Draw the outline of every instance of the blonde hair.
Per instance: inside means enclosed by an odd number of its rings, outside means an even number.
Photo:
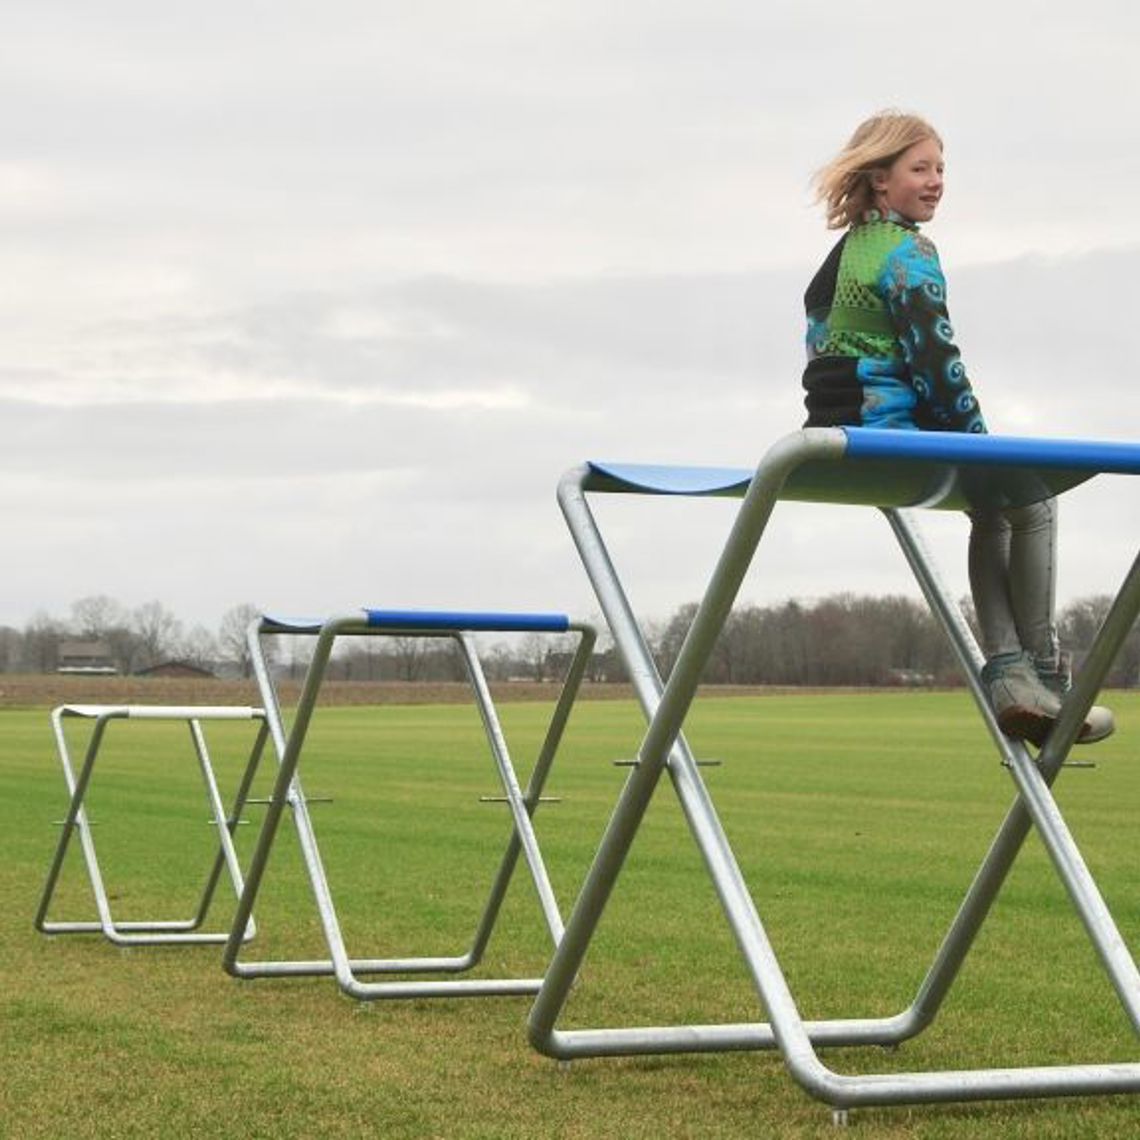
[[[894,110],[885,110],[867,119],[858,126],[840,153],[812,177],[816,202],[824,205],[828,229],[839,229],[857,222],[865,212],[873,207],[875,200],[871,177],[873,172],[888,169],[901,154],[918,143],[933,139],[941,148],[942,140],[932,126],[919,116]]]

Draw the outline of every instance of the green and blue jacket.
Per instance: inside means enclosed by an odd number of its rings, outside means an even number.
[[[805,294],[808,363],[803,376],[808,426],[861,425],[914,427],[929,430],[985,432],[985,422],[954,341],[946,305],[946,285],[935,247],[912,223],[892,212],[884,216],[873,210],[843,235],[814,277]],[[901,419],[880,416],[879,407],[899,408],[903,404]]]

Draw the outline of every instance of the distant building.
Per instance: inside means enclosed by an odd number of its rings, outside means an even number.
[[[210,670],[185,661],[165,661],[136,671],[136,676],[145,677],[184,678],[194,679],[207,678],[215,678],[216,674]]]
[[[907,687],[933,687],[936,682],[936,676],[932,673],[911,669],[895,668],[888,671],[888,684]]]
[[[118,673],[110,647],[106,642],[95,640],[88,641],[74,640],[60,642],[58,654],[57,672],[61,674],[104,675],[114,675]]]

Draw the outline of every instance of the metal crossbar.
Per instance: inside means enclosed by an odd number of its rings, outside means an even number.
[[[1001,735],[980,683],[981,651],[907,518],[898,508],[908,506],[1010,505],[1048,496],[1104,471],[1140,475],[1140,446],[1066,441],[1038,441],[866,429],[808,429],[778,441],[751,475],[716,469],[631,469],[626,465],[592,464],[568,473],[559,487],[559,501],[648,723],[647,732],[530,1015],[529,1038],[539,1051],[564,1061],[582,1057],[778,1048],[792,1076],[809,1092],[840,1110],[867,1105],[1115,1093],[1140,1091],[1140,1063],[979,1069],[945,1072],[847,1075],[834,1072],[817,1055],[820,1046],[901,1044],[932,1023],[1032,826],[1036,828],[1134,1027],[1140,1032],[1140,974],[1049,790],[1140,608],[1140,557],[1133,563],[1036,763],[1024,746]],[[910,1006],[891,1018],[803,1020],[682,730],[699,680],[777,502],[785,498],[859,503],[883,508],[903,552],[962,668],[975,703],[1016,785],[1017,795]],[[662,772],[667,772],[769,1020],[752,1023],[560,1030],[555,1027]],[[588,504],[585,492],[736,495],[744,500],[667,684],[660,677]]]
[[[562,934],[563,922],[537,841],[532,821],[593,650],[596,634],[592,627],[556,614],[480,614],[444,612],[363,610],[322,620],[294,620],[265,616],[250,625],[249,640],[256,677],[263,697],[279,768],[223,960],[227,971],[239,978],[333,975],[344,992],[358,1000],[535,994],[542,981],[537,978],[365,981],[364,975],[463,973],[480,964],[521,853],[530,873],[550,936],[555,946]],[[451,639],[459,648],[512,820],[512,829],[471,944],[464,953],[448,957],[350,958],[325,870],[298,769],[335,640],[345,636],[408,636]],[[471,631],[575,634],[578,643],[526,790],[520,787]],[[285,809],[291,813],[329,954],[326,960],[240,961],[240,928],[252,912]],[[286,724],[264,650],[267,636],[315,634],[316,644],[290,726]]]
[[[69,805],[35,918],[35,927],[47,935],[101,933],[116,945],[216,944],[228,941],[231,930],[212,932],[201,931],[223,872],[227,874],[236,895],[240,897],[244,883],[232,839],[269,736],[263,710],[245,707],[64,705],[53,710],[51,721],[57,752],[69,794]],[[115,920],[85,806],[85,801],[108,726],[117,721],[181,721],[187,724],[207,796],[211,822],[217,827],[219,846],[192,917],[176,920]],[[229,812],[224,806],[202,726],[203,721],[253,721],[259,726]],[[72,838],[78,838],[99,921],[60,921],[47,918]],[[71,756],[65,720],[91,721],[82,763],[76,773]],[[240,941],[252,938],[256,929],[251,913],[236,931]]]

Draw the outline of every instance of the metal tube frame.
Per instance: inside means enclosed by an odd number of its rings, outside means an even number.
[[[1140,1030],[1140,975],[1049,790],[1140,608],[1140,556],[1126,576],[1079,677],[1036,763],[1022,745],[1000,733],[979,682],[980,650],[906,517],[896,510],[884,511],[922,590],[964,669],[967,683],[1018,793],[910,1006],[893,1017],[806,1021],[802,1018],[681,729],[701,675],[788,476],[803,462],[843,460],[845,439],[840,431],[814,428],[780,440],[759,464],[667,685],[660,678],[586,500],[587,467],[567,473],[559,486],[559,502],[649,724],[640,751],[597,852],[528,1021],[529,1040],[543,1054],[565,1061],[585,1057],[778,1048],[792,1076],[805,1090],[841,1111],[867,1105],[1120,1093],[1140,1091],[1140,1063],[978,1069],[962,1071],[845,1075],[826,1067],[817,1053],[818,1046],[897,1045],[921,1032],[936,1016],[1032,825],[1036,827],[1134,1027]],[[662,771],[667,771],[768,1018],[768,1022],[559,1030],[555,1027]]]
[[[51,721],[56,750],[71,799],[34,921],[35,928],[48,935],[100,933],[118,946],[177,944],[221,944],[228,940],[233,930],[210,932],[202,930],[224,870],[238,899],[242,894],[244,882],[233,838],[270,733],[263,710],[243,707],[65,705],[53,710]],[[205,789],[211,820],[218,830],[219,845],[194,913],[189,919],[115,921],[84,802],[107,728],[112,720],[182,720],[187,724]],[[201,721],[252,720],[260,723],[230,810],[224,807]],[[48,915],[72,837],[78,838],[99,921],[50,921]],[[78,774],[73,766],[64,720],[76,718],[94,721]],[[251,913],[239,932],[243,942],[252,938],[257,930]]]
[[[264,652],[263,636],[291,632],[256,620],[248,630],[255,675],[262,695],[279,767],[223,960],[224,969],[238,979],[333,975],[343,992],[360,1001],[434,997],[525,995],[538,993],[542,978],[362,981],[361,974],[463,973],[480,964],[521,853],[527,865],[553,945],[562,937],[564,924],[531,823],[596,642],[596,630],[584,623],[569,623],[566,631],[578,635],[578,644],[525,792],[520,786],[472,637],[461,629],[390,628],[368,624],[358,613],[333,617],[321,624],[291,725],[287,728]],[[343,636],[404,636],[448,638],[458,645],[512,819],[512,830],[471,944],[465,953],[450,957],[352,958],[348,953],[298,770],[303,748],[335,640]],[[290,811],[330,956],[326,959],[241,962],[241,925],[251,915],[286,807]]]

